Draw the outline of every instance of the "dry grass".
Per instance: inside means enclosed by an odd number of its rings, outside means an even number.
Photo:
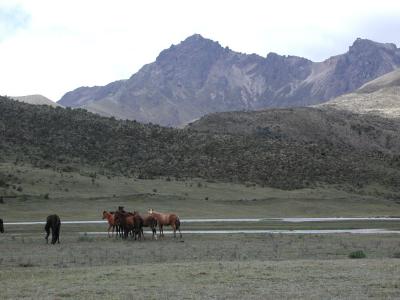
[[[400,245],[397,236],[357,236],[347,235],[325,236],[321,235],[299,236],[268,235],[262,236],[187,236],[183,242],[169,238],[159,241],[132,242],[103,238],[79,238],[73,235],[65,235],[61,245],[52,246],[44,244],[42,238],[22,236],[1,236],[0,247],[2,251],[0,279],[0,289],[4,299],[13,298],[58,299],[62,298],[87,299],[219,299],[364,299],[369,297],[379,299],[396,299],[400,294],[400,260],[391,258]],[[367,253],[368,259],[358,261],[347,259],[347,255],[352,251],[361,248]]]

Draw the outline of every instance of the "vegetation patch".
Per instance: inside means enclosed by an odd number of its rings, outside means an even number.
[[[349,258],[353,259],[357,259],[366,258],[366,254],[361,250],[359,250],[357,251],[352,252],[349,254]]]

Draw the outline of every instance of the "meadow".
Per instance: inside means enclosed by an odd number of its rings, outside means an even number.
[[[122,240],[105,236],[92,236],[83,232],[106,231],[106,224],[63,224],[61,228],[61,245],[45,245],[43,225],[6,226],[6,233],[0,235],[0,290],[2,299],[145,299],[341,299],[395,299],[400,297],[400,236],[396,234],[329,234],[220,234],[216,235],[186,234],[182,239],[174,239],[169,235],[153,241],[147,233],[145,241]],[[181,218],[250,218],[263,217],[400,216],[400,206],[396,199],[380,196],[378,185],[356,192],[333,186],[288,191],[247,184],[213,182],[197,179],[176,180],[169,178],[150,180],[113,176],[91,175],[90,170],[86,173],[61,172],[1,163],[0,172],[16,174],[15,186],[4,191],[4,203],[0,204],[0,216],[5,222],[24,221],[44,221],[47,215],[57,212],[63,220],[100,220],[102,210],[115,210],[120,204],[129,210],[147,211],[149,207],[162,211],[177,212]],[[400,223],[391,221],[363,221],[291,223],[266,221],[255,223],[244,223],[182,224],[182,229],[295,229],[384,228],[400,230]],[[349,259],[350,253],[361,250],[367,255],[362,259]]]

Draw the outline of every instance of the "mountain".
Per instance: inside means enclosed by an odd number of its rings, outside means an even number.
[[[64,106],[79,107],[107,116],[114,116],[121,119],[134,119],[141,122],[149,122],[169,126],[178,126],[195,120],[206,114],[214,112],[241,110],[256,110],[269,107],[284,107],[305,106],[321,103],[338,96],[355,90],[365,83],[397,68],[400,64],[400,50],[393,44],[383,44],[364,39],[357,39],[346,53],[332,57],[322,62],[313,62],[304,58],[293,56],[282,56],[271,52],[265,57],[253,54],[249,55],[235,52],[199,35],[193,35],[177,45],[173,45],[160,53],[155,62],[146,65],[128,79],[114,82],[105,86],[81,87],[65,94],[58,103]]]
[[[328,107],[345,110],[357,113],[368,114],[375,114],[391,118],[400,118],[400,68],[393,71],[367,83],[352,93],[346,94],[318,106],[324,108]]]
[[[381,118],[377,116],[361,115],[330,109],[304,108],[275,109],[253,112],[238,112],[216,113],[204,117],[184,129],[167,128],[155,125],[103,117],[78,109],[31,105],[0,97],[0,163],[27,164],[42,168],[49,168],[63,172],[74,170],[104,174],[113,174],[144,178],[165,177],[170,176],[178,179],[191,178],[203,178],[211,180],[242,182],[255,182],[261,185],[287,189],[317,186],[323,184],[357,188],[365,186],[386,187],[397,193],[400,183],[400,123],[395,120]]]
[[[12,99],[23,102],[36,105],[47,105],[55,107],[60,106],[62,106],[61,105],[49,99],[44,96],[36,94],[37,95],[19,96],[11,96]]]

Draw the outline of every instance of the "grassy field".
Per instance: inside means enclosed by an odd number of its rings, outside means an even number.
[[[11,299],[84,299],[307,299],[400,299],[400,236],[395,234],[373,235],[336,234],[332,235],[294,235],[272,234],[244,235],[184,235],[183,240],[175,240],[169,236],[157,241],[149,239],[141,242],[123,241],[112,238],[83,235],[78,232],[106,230],[106,224],[86,225],[63,225],[61,229],[61,245],[45,245],[43,225],[19,226],[6,226],[6,234],[0,234],[0,299]],[[162,211],[174,211],[182,218],[219,218],[369,216],[400,216],[400,206],[395,197],[383,197],[379,187],[370,186],[356,193],[333,186],[287,191],[246,184],[211,182],[193,179],[181,181],[163,179],[143,180],[132,178],[103,176],[86,173],[65,173],[0,163],[0,172],[16,175],[15,183],[7,189],[0,189],[0,193],[16,198],[4,198],[4,203],[0,204],[0,216],[5,222],[20,221],[43,221],[51,213],[58,213],[62,220],[100,220],[102,210],[114,210],[121,204],[129,210],[145,211],[150,207]],[[400,230],[400,224],[393,222],[350,221],[344,222],[289,223],[266,221],[257,223],[182,224],[182,229],[312,229],[387,228]],[[368,258],[356,260],[348,258],[350,252],[363,250]]]
[[[42,220],[50,213],[58,213],[63,220],[98,220],[103,210],[115,210],[120,204],[131,210],[146,211],[150,207],[162,211],[172,211],[177,213],[183,218],[217,218],[242,217],[246,218],[259,217],[275,217],[372,216],[400,216],[400,201],[379,195],[379,187],[370,186],[363,191],[353,192],[345,191],[336,187],[323,187],[288,191],[253,185],[213,182],[191,179],[180,181],[163,179],[143,180],[132,178],[96,175],[96,179],[87,174],[54,172],[50,170],[36,169],[26,166],[15,166],[11,164],[0,164],[0,172],[17,175],[18,180],[8,189],[0,189],[0,194],[17,195],[17,198],[4,198],[4,204],[0,204],[0,217],[8,221]]]
[[[148,240],[140,242],[115,240],[114,238],[80,236],[66,232],[62,237],[60,245],[44,245],[43,235],[0,235],[1,258],[0,287],[2,298],[14,298],[57,299],[61,298],[82,299],[145,299],[287,299],[364,299],[370,297],[380,299],[394,299],[400,297],[400,258],[400,241],[397,235],[376,236],[372,235],[357,236],[346,234],[329,236],[323,235],[253,235],[185,236],[183,241],[165,237],[162,241]],[[348,259],[349,252],[362,250],[368,255],[366,259]]]

